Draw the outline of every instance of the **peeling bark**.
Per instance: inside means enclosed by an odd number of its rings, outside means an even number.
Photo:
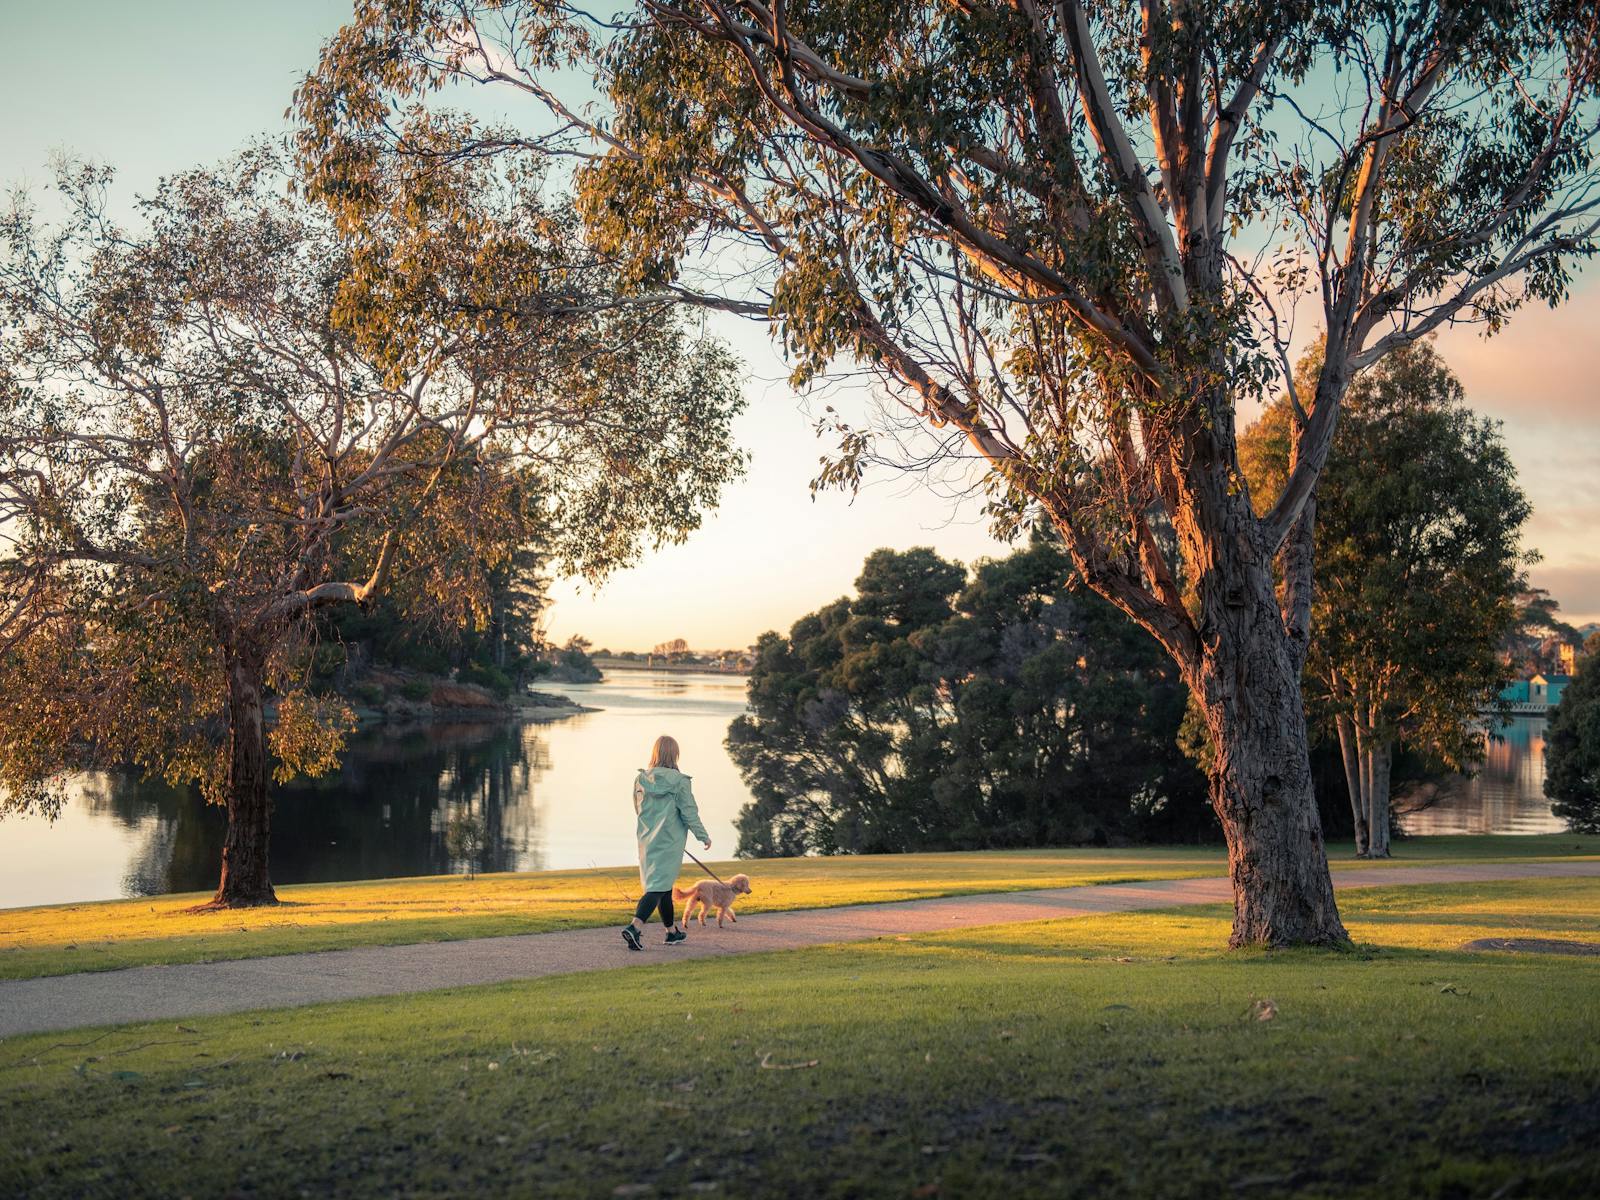
[[[1205,648],[1195,681],[1216,753],[1211,783],[1212,802],[1226,835],[1235,900],[1231,946],[1344,945],[1349,940],[1337,911],[1314,792],[1296,646],[1284,625],[1266,556],[1218,554],[1212,559],[1213,573],[1202,585],[1202,640]]]

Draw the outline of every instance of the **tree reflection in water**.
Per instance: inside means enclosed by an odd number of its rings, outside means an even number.
[[[544,865],[536,822],[535,785],[551,764],[547,741],[538,725],[464,724],[374,731],[352,739],[340,771],[319,780],[300,780],[274,789],[273,878],[278,883],[320,882],[465,872],[467,864],[447,853],[445,831],[451,815],[463,811],[481,819],[486,835],[478,871],[538,870]],[[205,804],[196,791],[139,779],[136,773],[118,771],[85,778],[78,803],[98,815],[111,817],[142,836],[121,884],[125,896],[204,890],[216,885],[225,826],[223,810]]]

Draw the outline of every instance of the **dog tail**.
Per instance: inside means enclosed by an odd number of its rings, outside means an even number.
[[[675,884],[671,890],[674,901],[681,902],[694,894],[694,886],[686,887],[681,887]]]

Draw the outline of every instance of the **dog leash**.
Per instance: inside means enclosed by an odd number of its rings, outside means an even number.
[[[723,880],[713,872],[691,852],[685,846],[685,853],[705,872],[718,882],[727,886]]]

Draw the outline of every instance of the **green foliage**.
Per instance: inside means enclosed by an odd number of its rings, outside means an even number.
[[[1528,558],[1520,549],[1521,530],[1531,511],[1495,421],[1478,417],[1465,406],[1461,386],[1430,345],[1423,341],[1398,352],[1354,382],[1318,491],[1316,513],[1318,558],[1307,700],[1327,719],[1343,713],[1373,742],[1399,742],[1453,769],[1469,769],[1482,755],[1482,735],[1475,717],[1505,684],[1499,649],[1518,620],[1517,600]],[[1271,497],[1288,468],[1290,408],[1281,400],[1246,433],[1239,451],[1254,495]],[[1301,370],[1301,383],[1315,378],[1319,361],[1314,350]]]
[[[1545,736],[1545,793],[1554,800],[1553,812],[1566,820],[1575,833],[1600,833],[1600,633],[1589,637],[1575,674],[1549,718]]]
[[[588,652],[590,645],[587,639],[574,635],[560,651],[554,664],[550,665],[548,672],[549,677],[557,681],[587,683],[602,679],[602,672],[593,662]]]
[[[384,687],[373,683],[364,683],[354,686],[351,690],[355,697],[369,707],[377,707],[382,705],[386,695]]]
[[[457,677],[461,682],[484,687],[503,699],[510,694],[514,686],[513,681],[502,671],[491,665],[470,662],[459,670]]]
[[[469,880],[474,879],[479,861],[488,842],[487,828],[482,817],[462,808],[452,813],[447,822],[445,834],[446,849],[451,858],[463,863]]]
[[[296,689],[285,696],[278,706],[276,721],[267,735],[267,746],[274,760],[274,780],[281,784],[299,777],[316,778],[337,769],[346,738],[356,727],[356,717],[342,701],[328,697],[314,697]],[[378,701],[383,696],[379,688]]]
[[[413,702],[422,702],[427,700],[431,694],[433,685],[425,680],[407,680],[401,684],[399,689],[402,696],[406,699]]]
[[[583,311],[584,296],[612,291],[607,272],[577,244],[565,204],[549,208],[520,181],[489,179],[466,163],[443,173],[465,206],[417,223],[373,220],[356,236],[297,192],[271,149],[259,146],[216,168],[167,177],[136,205],[137,226],[120,228],[105,211],[110,172],[78,167],[63,170],[54,227],[25,199],[0,213],[0,516],[8,532],[0,563],[0,812],[57,809],[64,770],[87,765],[132,765],[174,783],[195,783],[258,836],[235,841],[261,848],[221,888],[220,904],[269,902],[264,757],[277,780],[331,769],[349,726],[342,705],[305,694],[326,692],[337,637],[323,610],[387,598],[404,620],[435,632],[438,646],[484,641],[484,663],[528,650],[542,562],[597,579],[651,545],[684,538],[743,465],[730,425],[743,403],[732,355],[663,310]],[[281,720],[264,746],[260,706],[276,692]],[[497,691],[511,686],[497,666],[478,666]],[[413,637],[412,661],[434,651]]]
[[[1042,536],[1025,549],[967,572],[927,549],[875,551],[866,561],[855,594],[797,620],[789,635],[763,634],[749,684],[750,714],[732,722],[726,744],[756,799],[739,816],[740,854],[851,853],[1079,843],[1154,834],[1191,837],[1211,827],[1201,781],[1174,748],[1187,691],[1147,636],[1101,600],[1069,587],[1071,567],[1060,547]]]

